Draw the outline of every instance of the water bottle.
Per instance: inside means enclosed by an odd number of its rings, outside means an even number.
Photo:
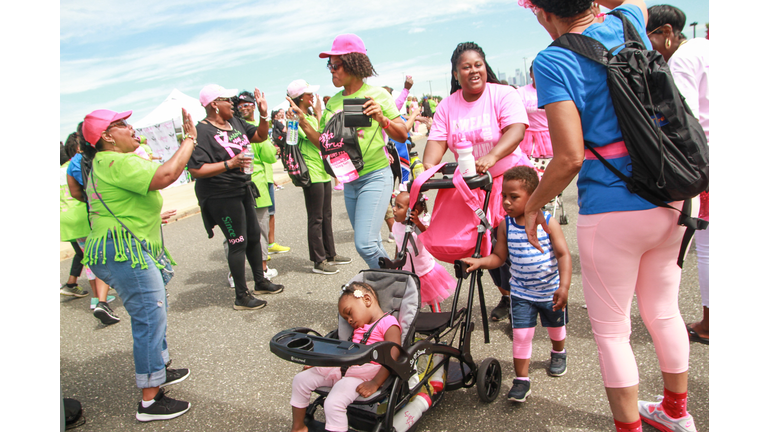
[[[472,153],[472,143],[467,141],[463,141],[456,144],[456,150],[458,154],[457,163],[462,176],[472,176],[476,175],[475,159]]]
[[[299,134],[298,132],[299,124],[297,120],[293,119],[288,119],[286,124],[287,130],[286,143],[290,145],[294,145],[298,143]]]
[[[396,432],[406,432],[419,420],[422,415],[432,404],[431,400],[428,394],[424,393],[419,393],[414,398],[414,399],[398,411],[395,415],[393,421],[393,427]]]
[[[424,170],[423,164],[418,155],[418,152],[414,150],[410,152],[410,160],[411,164],[410,165],[412,173],[414,178],[418,177]]]
[[[435,374],[430,377],[429,383],[432,387],[436,393],[442,391],[444,387],[444,366],[440,366]],[[440,354],[434,354],[432,360],[435,364],[440,362],[445,357]]]
[[[242,168],[243,172],[246,174],[252,174],[253,172],[253,164],[254,154],[250,145],[246,145],[242,152],[245,158],[251,159],[250,160],[249,164]]]

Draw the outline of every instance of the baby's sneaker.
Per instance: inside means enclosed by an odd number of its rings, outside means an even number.
[[[525,402],[526,398],[531,394],[530,385],[530,380],[522,380],[517,378],[513,380],[513,385],[509,392],[507,396],[509,401],[521,402]]]
[[[550,376],[558,377],[564,375],[567,371],[567,357],[565,351],[561,353],[555,352],[551,352],[551,359],[549,367],[547,371]]]
[[[663,411],[660,400],[656,402],[638,401],[638,408],[641,419],[650,425],[661,431],[668,432],[696,432],[693,417],[688,413],[683,417],[676,419],[670,417]]]

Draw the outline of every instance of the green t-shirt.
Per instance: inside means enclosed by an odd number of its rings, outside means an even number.
[[[400,115],[393,98],[387,91],[380,87],[373,86],[363,83],[362,87],[353,94],[344,97],[341,91],[333,96],[328,102],[321,118],[319,131],[322,131],[332,116],[343,109],[343,99],[352,98],[363,98],[368,95],[381,105],[383,115],[390,119],[396,119]],[[358,140],[362,153],[364,164],[363,170],[357,174],[362,176],[370,172],[389,167],[389,161],[383,149],[385,143],[380,125],[374,120],[370,127],[358,128]]]
[[[274,183],[273,172],[273,168],[272,164],[274,161],[271,163],[266,163],[263,165],[267,183]],[[251,121],[245,120],[244,121],[257,127],[259,126],[261,118],[259,116],[258,120]],[[268,138],[260,143],[259,144],[268,143],[274,147],[270,137],[271,133],[268,133]],[[260,205],[256,207],[261,207]],[[268,130],[271,131],[271,128]]]
[[[269,193],[266,174],[266,167],[271,167],[276,161],[276,149],[270,140],[266,140],[260,143],[251,143],[251,149],[254,155],[253,164],[253,172],[251,176],[252,181],[256,186],[260,195],[255,201],[255,207],[258,208],[270,207],[272,203]]]
[[[86,204],[73,198],[70,193],[67,181],[67,169],[70,163],[69,161],[60,167],[60,240],[63,242],[70,242],[82,238],[87,237],[90,232],[90,227],[88,223],[88,216]]]
[[[132,262],[132,267],[140,263],[142,270],[147,268],[140,245],[132,246],[127,252],[124,247],[130,243],[131,236],[122,227],[121,222],[135,235],[137,241],[146,241],[153,258],[159,254],[162,243],[160,228],[163,199],[159,191],[149,191],[149,186],[154,175],[160,165],[144,159],[134,153],[125,154],[109,151],[98,152],[93,161],[92,173],[87,180],[86,192],[90,206],[89,216],[91,224],[91,232],[87,239],[84,254],[83,264],[96,263],[99,249],[106,240],[107,234],[111,232],[115,244],[116,252],[113,258],[116,262],[128,261],[128,254]],[[104,207],[96,193],[97,191],[112,213]]]
[[[331,176],[325,170],[321,155],[319,149],[307,139],[307,136],[301,127],[298,128],[299,136],[298,142],[299,150],[303,157],[309,172],[311,183],[323,183],[331,181]],[[318,127],[318,123],[317,118],[309,114],[305,114],[305,118],[312,126],[316,131]]]

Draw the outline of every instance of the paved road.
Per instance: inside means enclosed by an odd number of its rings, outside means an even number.
[[[274,281],[286,285],[285,293],[264,297],[270,304],[259,311],[233,311],[234,291],[226,284],[227,267],[219,231],[213,239],[207,239],[199,213],[172,223],[165,228],[165,239],[177,263],[176,275],[170,284],[168,339],[173,366],[191,368],[191,378],[170,388],[169,395],[193,403],[190,412],[169,422],[138,423],[134,417],[140,394],[134,383],[130,319],[118,298],[111,304],[123,322],[105,328],[89,312],[87,299],[61,298],[60,357],[62,393],[66,397],[74,397],[83,404],[88,421],[79,431],[286,431],[290,429],[290,382],[301,366],[281,360],[268,350],[269,339],[277,332],[295,326],[311,327],[323,333],[332,330],[336,319],[336,300],[339,287],[365,266],[356,254],[341,191],[333,194],[334,229],[338,254],[355,257],[351,265],[343,266],[339,274],[329,276],[312,274],[306,243],[306,217],[301,191],[289,184],[277,193],[277,242],[293,247],[289,253],[274,255],[269,264],[281,273]],[[531,370],[532,394],[526,403],[515,405],[504,398],[513,380],[511,332],[509,320],[491,324],[491,344],[483,344],[478,302],[473,313],[477,324],[472,351],[476,360],[494,356],[501,362],[504,375],[500,398],[488,405],[479,401],[475,388],[448,393],[441,404],[428,411],[419,424],[417,431],[603,431],[614,430],[598,367],[597,353],[583,299],[576,242],[576,191],[574,183],[565,192],[565,204],[572,223],[563,227],[574,259],[574,274],[570,302],[571,322],[568,327],[568,374],[557,379],[546,376],[549,342],[543,329],[538,329],[533,346]],[[695,418],[699,431],[709,431],[709,347],[695,343],[691,347],[689,394],[689,409]],[[632,313],[634,328],[632,343],[641,375],[640,397],[649,399],[662,392],[662,381],[650,336],[643,326],[635,303]],[[686,322],[697,320],[701,312],[695,254],[691,251],[686,262],[680,296],[681,311]],[[486,277],[485,301],[491,309],[500,298]],[[61,280],[66,280],[71,260],[63,260],[60,265]],[[394,254],[394,244],[385,243],[390,254]]]

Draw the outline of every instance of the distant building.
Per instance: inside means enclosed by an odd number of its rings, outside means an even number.
[[[508,80],[507,79],[506,73],[502,72],[499,72],[499,76],[498,77],[500,81],[504,80]]]

